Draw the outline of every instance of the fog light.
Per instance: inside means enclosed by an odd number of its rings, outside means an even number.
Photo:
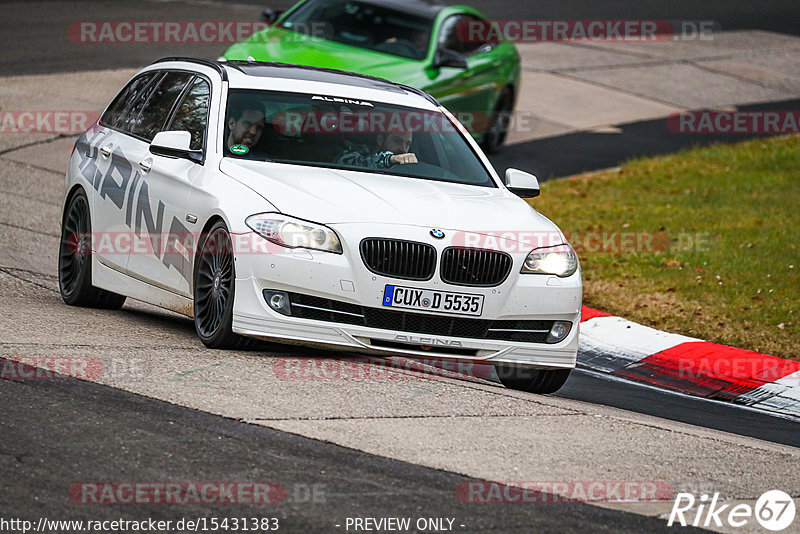
[[[263,293],[264,298],[270,308],[279,313],[289,316],[291,315],[291,306],[288,294],[284,291],[264,290]]]
[[[551,328],[546,341],[548,343],[557,343],[561,341],[566,338],[569,333],[571,329],[572,323],[568,321],[554,321],[553,325]]]

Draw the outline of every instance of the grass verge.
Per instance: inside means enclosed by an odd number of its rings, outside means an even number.
[[[585,304],[659,329],[800,361],[800,152],[800,135],[688,150],[673,155],[629,161],[622,169],[543,183],[541,197],[532,200],[532,205],[559,225],[578,252],[582,262]]]

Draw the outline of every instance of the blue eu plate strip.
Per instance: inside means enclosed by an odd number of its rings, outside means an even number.
[[[386,285],[385,287],[383,303],[386,306],[391,306],[393,301],[393,297],[395,289],[395,286],[391,285]]]

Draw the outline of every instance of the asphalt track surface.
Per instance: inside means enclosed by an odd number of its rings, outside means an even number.
[[[456,489],[467,477],[359,452],[259,426],[248,425],[92,383],[73,380],[0,381],[0,400],[2,407],[0,453],[0,516],[38,521],[40,517],[101,520],[150,518],[161,520],[202,517],[278,517],[282,532],[344,532],[346,517],[409,517],[454,518],[454,532],[666,532],[670,530],[662,520],[577,503],[485,504],[462,503],[456,496]],[[222,481],[243,479],[255,482],[278,482],[286,488],[286,501],[279,504],[251,505],[124,505],[90,506],[72,503],[64,497],[73,483],[96,481]]]
[[[0,387],[0,515],[34,519],[44,516],[78,519],[209,517],[208,508],[127,506],[87,507],[74,505],[64,498],[68,487],[75,481],[108,480],[265,480],[282,482],[291,492],[286,503],[257,511],[259,516],[278,516],[288,532],[336,531],[335,522],[347,516],[455,517],[462,531],[533,532],[632,532],[668,530],[664,521],[580,504],[481,507],[458,502],[453,492],[463,476],[392,460],[278,431],[241,423],[96,384],[76,381],[0,381]],[[175,20],[186,19],[186,5],[197,9],[197,19],[242,20],[246,13],[258,14],[261,4],[241,7],[217,3],[142,2],[133,9],[122,2],[20,2],[3,4],[0,26],[5,52],[0,60],[2,75],[73,71],[138,66],[167,55],[205,55],[213,58],[219,47],[211,44],[204,54],[196,44],[183,51],[169,45],[142,47],[93,47],[62,41],[64,20]],[[764,414],[597,377],[577,371],[558,395],[799,447],[797,423]],[[716,20],[723,29],[754,28],[800,34],[800,5],[796,2],[746,3],[708,2],[698,14],[693,2],[669,2],[667,7],[631,1],[612,5],[557,1],[539,6],[533,15],[527,2],[472,2],[495,18],[643,18]],[[620,136],[577,134],[526,143],[555,161],[535,171],[544,177],[615,165],[633,155],[673,151],[686,140],[665,138],[663,124],[625,124],[622,136],[636,145],[632,149],[620,148]],[[253,507],[215,507],[216,517],[254,515]],[[320,483],[324,496],[315,500],[292,494],[291,488],[303,488]],[[498,163],[532,157],[530,151],[520,148],[504,153]],[[588,153],[586,163],[575,163],[574,153]],[[798,105],[797,101],[776,105],[776,110]]]

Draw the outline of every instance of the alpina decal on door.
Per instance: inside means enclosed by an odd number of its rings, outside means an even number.
[[[97,157],[99,152],[94,142],[105,136],[101,131],[92,135],[84,133],[78,141],[77,151],[81,158],[79,168],[83,176],[99,194],[101,198],[109,198],[117,208],[125,210],[125,223],[139,236],[146,235],[150,241],[149,249],[162,263],[167,269],[172,265],[187,283],[191,283],[192,269],[191,252],[194,248],[195,238],[188,228],[176,217],[172,217],[168,233],[164,235],[164,219],[165,205],[160,199],[154,216],[150,200],[148,184],[140,172],[134,171],[129,161],[118,147],[114,147],[112,154],[108,159],[108,168],[104,170],[100,168]],[[167,240],[161,247],[162,238]]]

